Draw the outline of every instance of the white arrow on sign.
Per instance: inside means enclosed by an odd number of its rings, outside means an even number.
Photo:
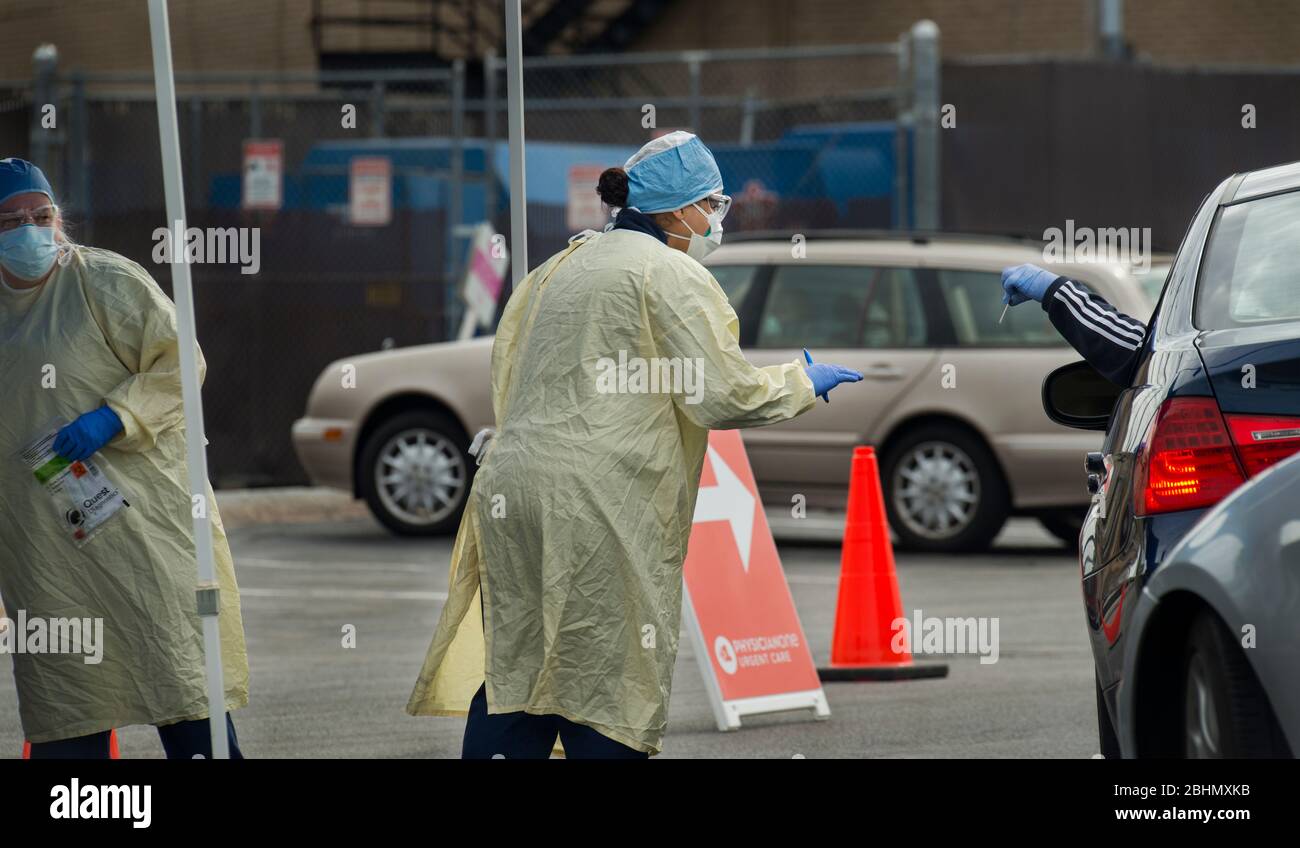
[[[711,445],[708,450],[717,485],[699,489],[693,522],[729,521],[744,570],[748,572],[754,517],[755,497],[725,463],[716,450]]]

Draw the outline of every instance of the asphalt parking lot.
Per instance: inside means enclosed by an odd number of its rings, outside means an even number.
[[[1097,751],[1091,661],[1085,634],[1075,560],[1032,521],[1013,519],[989,553],[973,556],[899,555],[898,570],[905,611],[920,608],[926,616],[993,617],[999,619],[999,661],[982,665],[975,655],[917,658],[947,662],[951,670],[945,679],[887,683],[828,683],[832,719],[818,723],[806,712],[750,717],[739,732],[717,732],[689,640],[681,640],[663,757],[1088,757]],[[242,747],[248,757],[456,757],[459,753],[463,719],[406,716],[404,709],[445,596],[451,540],[398,540],[364,517],[320,523],[273,523],[234,528],[230,534],[241,586],[252,675],[250,706],[235,715]],[[840,550],[835,544],[783,541],[780,550],[796,604],[816,660],[829,659]],[[0,755],[17,756],[23,743],[8,656],[0,658]],[[124,757],[160,757],[163,751],[152,728],[133,727],[119,734]],[[355,626],[356,648],[342,647],[343,626]]]

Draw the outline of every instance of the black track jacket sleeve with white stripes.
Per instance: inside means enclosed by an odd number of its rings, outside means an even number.
[[[1096,370],[1118,385],[1128,387],[1133,376],[1146,334],[1146,326],[1140,321],[1120,312],[1104,299],[1080,282],[1059,276],[1047,289],[1042,305],[1056,329]]]

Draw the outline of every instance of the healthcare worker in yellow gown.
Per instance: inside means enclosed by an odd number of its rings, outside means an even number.
[[[34,757],[107,758],[110,729],[135,724],[156,725],[168,757],[211,756],[202,634],[194,597],[197,584],[174,306],[143,267],[109,251],[76,245],[67,240],[49,183],[37,167],[20,159],[0,160],[0,536],[0,590],[11,622],[26,621],[27,634],[12,625],[0,641],[12,653],[21,721]],[[128,493],[127,503],[80,546],[74,540],[76,511],[59,509],[18,455],[54,421],[62,420],[51,448],[62,460],[91,460]],[[227,709],[247,704],[248,670],[238,591],[225,533],[210,486],[207,491],[221,598],[220,625]],[[102,621],[102,645],[83,636],[81,653],[43,653],[31,638],[41,623],[74,618]],[[232,722],[228,722],[232,756],[240,756]]]
[[[492,392],[497,430],[489,442],[476,437],[479,465],[453,551],[450,592],[408,707],[412,715],[468,715],[462,757],[547,757],[558,736],[568,757],[643,757],[661,751],[680,627],[682,572],[709,430],[755,427],[788,420],[813,408],[815,397],[862,376],[848,369],[799,361],[759,369],[747,362],[738,345],[738,320],[717,282],[699,260],[720,242],[722,219],[730,204],[713,156],[695,135],[677,131],[649,143],[624,165],[602,173],[598,190],[606,204],[621,208],[610,230],[583,234],[524,278],[505,307],[492,352]],[[658,365],[660,380],[647,376]]]

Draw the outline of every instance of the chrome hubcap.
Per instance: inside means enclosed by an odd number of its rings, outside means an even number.
[[[972,460],[966,453],[948,442],[926,442],[916,446],[897,465],[892,483],[892,495],[896,512],[910,531],[925,538],[936,539],[950,538],[965,529],[973,519],[980,495],[979,477]]]
[[[394,436],[382,447],[374,470],[378,495],[383,505],[390,513],[411,524],[426,525],[438,522],[452,513],[460,501],[466,485],[467,469],[465,460],[450,440],[435,432],[425,429],[411,429]]]
[[[1187,758],[1222,758],[1221,746],[1218,734],[1218,719],[1213,697],[1206,681],[1202,659],[1195,655],[1188,669],[1188,677],[1185,695],[1185,753]]]

